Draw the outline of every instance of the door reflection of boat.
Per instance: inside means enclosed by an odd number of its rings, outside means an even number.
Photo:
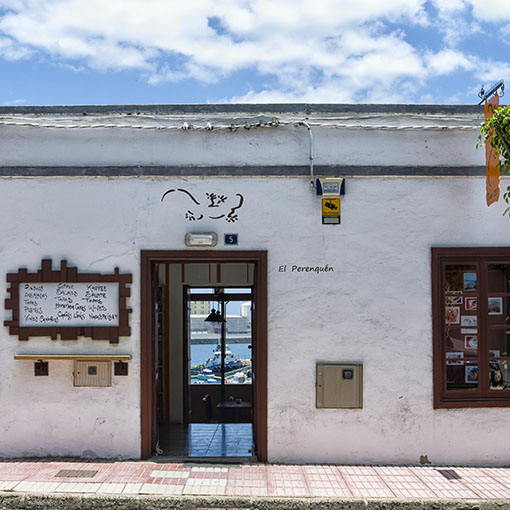
[[[216,349],[213,354],[213,357],[208,359],[205,364],[205,369],[211,370],[214,374],[221,373],[221,345],[218,345]],[[243,367],[243,363],[240,359],[236,359],[230,350],[225,345],[225,355],[224,360],[225,372],[236,370]]]

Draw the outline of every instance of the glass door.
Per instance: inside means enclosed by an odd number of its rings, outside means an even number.
[[[252,355],[253,350],[252,303],[252,288],[221,287],[209,288],[194,288],[188,287],[187,292],[188,309],[187,360],[185,384],[188,386],[187,411],[190,421],[203,419],[204,409],[207,415],[207,420],[228,421],[236,419],[240,421],[251,421],[253,368]],[[205,401],[201,412],[196,408],[200,406],[198,396],[203,394]]]

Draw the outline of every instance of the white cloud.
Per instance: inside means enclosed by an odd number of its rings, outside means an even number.
[[[482,4],[480,0],[431,0],[437,9],[433,14],[426,0],[221,0],[190,0],[183,2],[162,0],[0,0],[0,8],[7,9],[0,17],[0,55],[13,60],[39,53],[62,65],[106,71],[137,70],[152,84],[192,79],[204,83],[215,83],[237,71],[250,70],[267,77],[273,85],[260,91],[251,90],[237,99],[263,101],[413,101],[418,87],[431,77],[446,75],[458,70],[473,71],[476,59],[457,47],[464,37],[481,29],[478,24],[466,22],[464,15],[470,8],[476,14]],[[406,28],[416,25],[444,36],[445,48],[434,51],[427,47],[413,46],[406,37]]]
[[[467,0],[433,0],[433,3],[438,10],[442,14],[451,14],[459,12],[457,11],[462,11],[467,8]]]
[[[473,15],[478,19],[482,21],[495,22],[510,21],[510,2],[507,0],[492,0],[488,2],[480,0],[464,0],[470,4],[473,10]]]
[[[22,9],[23,7],[23,0],[0,0],[0,8],[7,9]]]
[[[471,7],[468,0],[431,0],[438,13],[434,23],[439,32],[443,34],[443,40],[448,47],[456,46],[468,37],[474,34],[481,32],[481,27],[479,23],[471,19],[467,15]]]
[[[506,84],[510,84],[510,63],[508,62],[498,61],[489,59],[479,61],[478,64],[475,75],[479,79],[481,84],[488,86],[502,79],[504,80]]]
[[[463,70],[472,70],[476,69],[477,63],[473,57],[469,57],[456,50],[446,49],[433,54],[426,55],[425,60],[429,72],[434,75],[447,75],[460,69]]]
[[[3,37],[0,36],[0,55],[9,60],[18,60],[27,57],[33,53],[29,48],[23,45],[16,44],[14,41],[9,38]]]

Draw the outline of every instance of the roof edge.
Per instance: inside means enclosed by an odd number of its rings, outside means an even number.
[[[225,113],[246,113],[259,114],[263,112],[268,113],[332,114],[339,113],[368,113],[391,114],[478,114],[483,113],[483,106],[475,105],[410,104],[347,104],[325,103],[255,103],[251,104],[241,103],[228,103],[224,104],[153,104],[131,105],[80,105],[30,106],[0,106],[0,115],[29,114],[79,115],[108,114],[129,114],[133,115],[146,113],[157,114],[202,114]]]

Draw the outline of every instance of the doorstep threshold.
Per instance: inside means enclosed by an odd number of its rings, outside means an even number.
[[[258,459],[254,456],[228,456],[223,457],[203,456],[204,457],[196,456],[183,456],[161,455],[151,456],[150,461],[157,463],[176,463],[189,465],[190,464],[244,464],[259,463]]]

